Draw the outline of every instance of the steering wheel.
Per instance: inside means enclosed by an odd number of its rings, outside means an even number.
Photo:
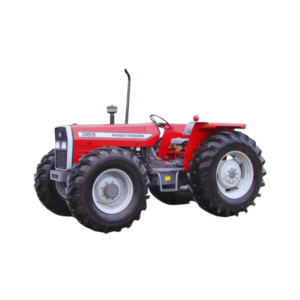
[[[171,129],[171,125],[164,119],[156,115],[152,114],[151,116],[150,114],[150,118],[151,120],[157,127],[162,128],[166,130],[170,130]],[[162,120],[163,121],[165,122],[163,123],[159,123],[156,121],[154,117],[156,117]]]

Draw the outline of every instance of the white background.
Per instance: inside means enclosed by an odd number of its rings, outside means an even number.
[[[299,1],[61,1],[0,1],[0,18],[1,180],[1,285],[0,296],[4,299],[299,299],[299,220],[300,208],[299,185],[299,144],[300,17]],[[194,203],[182,206],[168,206],[150,197],[148,208],[131,228],[107,235],[91,231],[80,225],[75,219],[59,217],[49,212],[39,203],[33,187],[33,177],[37,163],[54,145],[54,127],[63,124],[93,124],[110,122],[105,106],[113,104],[118,106],[117,122],[124,123],[127,80],[123,70],[127,67],[132,77],[132,93],[129,119],[131,123],[148,122],[150,113],[155,113],[174,123],[188,123],[196,113],[204,121],[245,122],[247,126],[246,132],[262,148],[268,174],[265,178],[266,184],[256,205],[238,217],[218,218],[203,211]]]

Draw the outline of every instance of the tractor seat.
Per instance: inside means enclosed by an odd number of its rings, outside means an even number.
[[[189,139],[187,138],[173,138],[171,141],[171,145],[177,145],[186,146]],[[185,128],[183,134],[185,136],[190,136],[190,135],[195,124],[195,122],[189,122]]]

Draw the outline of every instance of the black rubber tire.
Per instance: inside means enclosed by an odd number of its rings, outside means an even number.
[[[247,212],[247,208],[251,205],[255,205],[254,201],[256,197],[260,197],[259,191],[265,184],[263,178],[266,174],[266,172],[263,166],[265,161],[261,155],[261,151],[259,147],[256,146],[256,142],[243,133],[234,131],[222,131],[208,137],[206,141],[201,144],[199,150],[194,155],[194,160],[191,169],[191,182],[194,195],[200,207],[208,212],[217,216],[228,216],[237,215],[242,211]],[[243,197],[239,198],[243,203],[234,205],[225,201],[227,197],[221,193],[218,187],[216,179],[216,173],[218,164],[224,155],[232,150],[240,151],[246,154],[252,163],[254,172],[254,179],[252,185],[247,193]]]
[[[189,204],[190,201],[192,201],[192,195],[189,191],[189,190],[186,191],[184,190],[176,192],[160,192],[160,188],[157,186],[153,186],[155,187],[150,187],[149,189],[152,195],[157,199],[166,204],[173,205]]]
[[[34,177],[35,178],[35,182],[34,186],[38,197],[44,206],[52,212],[58,215],[63,216],[72,216],[70,211],[67,205],[66,200],[57,192],[55,181],[50,180],[50,170],[55,170],[54,161],[54,150],[51,150],[48,154],[43,157],[40,164],[38,164],[36,173]]]
[[[96,149],[81,158],[78,164],[74,165],[71,173],[68,178],[67,187],[67,202],[73,216],[83,225],[93,230],[108,233],[114,231],[120,231],[125,227],[129,228],[135,220],[140,220],[141,211],[146,209],[147,187],[149,181],[146,169],[140,160],[130,151],[119,148],[103,148]],[[131,179],[134,186],[134,193],[131,201],[127,207],[121,212],[114,214],[107,214],[99,210],[94,203],[92,196],[92,191],[93,185],[97,177],[104,171],[111,168],[117,168],[127,173]]]

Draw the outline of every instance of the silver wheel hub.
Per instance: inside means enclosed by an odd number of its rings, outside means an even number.
[[[227,202],[233,204],[237,204],[242,203],[237,199],[242,197],[248,192],[252,185],[254,176],[254,172],[252,164],[249,158],[245,153],[238,151],[231,151],[224,156],[220,161],[217,168],[217,183],[220,191],[228,198]]]
[[[131,180],[127,173],[119,169],[109,169],[100,174],[96,179],[93,186],[93,190],[92,195],[94,203],[99,210],[105,213],[110,214],[115,214],[120,212],[128,206],[131,201],[133,194],[133,185]]]
[[[119,188],[117,184],[111,183],[112,184],[108,184],[104,187],[103,192],[105,196],[105,197],[113,199],[119,194]]]
[[[237,186],[240,181],[241,177],[241,170],[239,165],[236,161],[230,160],[226,161],[222,161],[222,162],[219,166],[218,172],[219,184],[225,189],[229,189]]]

